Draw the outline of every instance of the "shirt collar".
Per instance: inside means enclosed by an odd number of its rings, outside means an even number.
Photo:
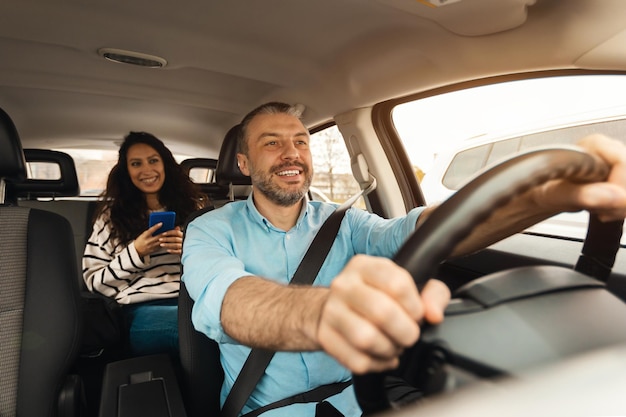
[[[248,211],[254,220],[269,229],[282,230],[277,228],[266,218],[259,212],[254,203],[253,196],[254,189],[252,190],[247,199],[246,204]],[[309,199],[307,194],[304,198],[300,214],[298,218],[294,227],[299,228],[303,220],[308,213]]]

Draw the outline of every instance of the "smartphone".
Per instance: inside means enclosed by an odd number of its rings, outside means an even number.
[[[153,233],[153,237],[161,233],[174,229],[175,225],[176,213],[172,211],[166,211],[164,212],[151,212],[149,219],[149,228],[158,223],[162,222],[163,224],[157,231]]]

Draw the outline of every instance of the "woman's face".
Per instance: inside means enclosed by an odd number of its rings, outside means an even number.
[[[164,183],[165,179],[165,171],[163,161],[159,153],[153,148],[147,144],[140,143],[132,145],[128,150],[127,157],[127,167],[132,183],[141,191],[146,195],[153,194],[158,194]]]

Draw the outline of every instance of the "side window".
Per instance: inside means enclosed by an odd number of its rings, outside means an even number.
[[[310,147],[312,155],[315,174],[311,188],[311,196],[313,200],[329,201],[341,203],[360,191],[359,185],[352,175],[349,155],[346,148],[344,139],[337,127],[333,125],[311,135]],[[364,203],[356,205],[365,208]]]

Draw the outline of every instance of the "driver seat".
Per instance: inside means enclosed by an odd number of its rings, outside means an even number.
[[[188,417],[220,416],[220,393],[224,376],[220,361],[219,344],[195,329],[191,320],[191,314],[194,303],[182,281],[179,292],[178,311],[180,357],[182,373],[180,384],[186,411]]]
[[[218,185],[227,191],[227,201],[219,202],[212,201],[217,208],[233,200],[244,199],[250,194],[252,187],[251,178],[243,174],[238,167],[237,152],[237,144],[239,135],[241,131],[241,127],[239,124],[232,127],[226,134],[221,147],[215,172],[216,182]]]
[[[189,417],[202,417],[220,414],[220,393],[224,375],[221,367],[218,344],[202,333],[195,330],[191,318],[191,314],[194,302],[189,295],[183,282],[181,282],[178,305],[178,315],[180,358],[182,371],[181,388],[186,410]],[[217,207],[239,198],[245,198],[251,189],[251,179],[240,172],[237,162],[237,139],[240,127],[236,125],[227,132],[221,147],[215,174],[217,183],[229,190],[229,196],[227,201],[219,202],[212,200],[213,204]],[[193,213],[187,220],[187,224],[197,217],[214,208],[209,207]]]
[[[0,242],[0,353],[0,414],[26,417],[79,416],[84,409],[82,382],[78,376],[69,374],[80,346],[80,327],[78,273],[75,260],[74,241],[71,225],[65,218],[52,212],[16,206],[18,183],[26,178],[26,165],[23,149],[15,126],[7,113],[0,109],[0,228],[2,235]]]

